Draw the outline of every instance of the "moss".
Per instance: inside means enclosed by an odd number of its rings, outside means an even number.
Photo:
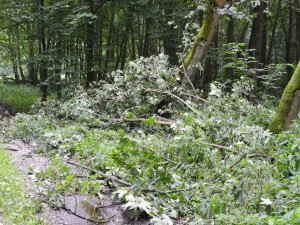
[[[284,130],[285,128],[285,121],[281,114],[279,113],[278,112],[272,121],[271,125],[270,126],[270,130],[272,133],[277,134]]]
[[[213,8],[209,7],[206,14],[204,22],[196,38],[192,48],[188,55],[188,56],[184,64],[184,67],[187,68],[190,64],[193,58],[196,51],[197,47],[201,41],[209,39],[208,38],[210,33],[212,21],[212,9]]]
[[[285,129],[286,125],[286,119],[291,109],[293,99],[297,90],[300,90],[300,60],[297,67],[297,68],[287,86],[285,89],[279,104],[278,110],[276,115],[272,121],[270,127],[270,131],[273,133],[279,133]]]

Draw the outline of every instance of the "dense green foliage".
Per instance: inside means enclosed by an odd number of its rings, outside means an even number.
[[[210,221],[219,224],[298,224],[300,217],[299,201],[300,191],[300,158],[299,154],[300,140],[300,127],[298,121],[291,131],[272,136],[267,127],[275,113],[273,103],[266,98],[264,102],[253,104],[243,97],[246,93],[242,87],[249,85],[247,80],[233,84],[233,92],[229,94],[223,91],[224,86],[217,82],[211,85],[208,102],[203,102],[199,96],[176,86],[172,86],[172,80],[176,80],[171,69],[165,69],[164,56],[142,60],[132,63],[132,67],[119,76],[112,72],[115,79],[113,85],[109,82],[102,84],[101,92],[97,87],[88,90],[80,89],[73,93],[72,98],[64,102],[54,100],[36,104],[33,108],[34,115],[19,115],[11,121],[11,127],[4,133],[29,142],[34,139],[38,144],[41,152],[55,158],[53,165],[46,172],[38,174],[46,196],[53,205],[59,206],[63,205],[63,196],[79,191],[91,195],[101,196],[101,189],[106,183],[104,177],[108,178],[117,189],[115,195],[126,202],[125,208],[133,209],[137,217],[142,211],[152,216],[153,224],[172,224],[172,220],[180,219],[189,224],[206,224]],[[165,110],[172,113],[172,126],[159,125],[153,124],[158,118],[152,117],[147,106],[158,102],[166,96],[167,91],[177,96]],[[83,166],[99,172],[83,179],[71,172],[67,162],[76,160]],[[141,123],[127,123],[126,118],[135,119],[147,113],[149,119]],[[47,182],[50,186],[43,186]]]
[[[21,85],[11,85],[1,84],[0,82],[0,100],[2,103],[7,104],[11,106],[16,110],[19,112],[29,112],[31,108],[31,107],[34,103],[41,95],[39,89],[36,88],[31,86]]]
[[[299,79],[291,78],[300,57],[300,0],[279,0],[275,1],[255,0],[228,0],[223,8],[223,0],[63,0],[59,1],[43,0],[2,0],[0,4],[0,102],[10,105],[20,112],[16,117],[4,121],[0,133],[3,138],[18,138],[27,143],[34,141],[38,146],[39,153],[52,158],[52,166],[45,171],[36,173],[40,183],[41,196],[53,207],[65,207],[65,196],[79,193],[101,198],[103,187],[107,186],[113,190],[113,196],[125,202],[124,210],[129,210],[135,218],[147,215],[154,225],[171,225],[177,222],[185,224],[249,224],[300,224],[300,122],[298,117],[291,130],[273,135],[269,129],[272,118],[276,115],[276,106],[287,82],[293,93],[299,89]],[[80,176],[71,169],[70,164],[91,172],[89,176]],[[286,110],[293,96],[288,94],[279,108]],[[18,193],[19,183],[12,178],[11,186],[15,185]],[[1,207],[10,202],[0,198]],[[20,211],[22,219],[25,211]],[[4,154],[3,162],[8,160]]]

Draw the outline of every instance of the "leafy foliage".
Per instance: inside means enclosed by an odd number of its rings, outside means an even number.
[[[40,96],[40,93],[38,89],[34,87],[30,86],[22,85],[11,85],[1,84],[0,82],[0,101],[11,106],[19,112],[29,112],[31,109],[31,107],[34,103]]]
[[[101,188],[105,183],[101,178],[106,177],[111,179],[113,185],[118,188],[115,195],[126,202],[125,209],[131,209],[136,217],[143,211],[153,218],[153,224],[172,224],[174,220],[182,218],[188,224],[206,224],[212,221],[216,224],[294,224],[299,222],[300,159],[299,155],[300,139],[299,120],[292,130],[278,135],[271,135],[268,128],[271,119],[275,113],[272,104],[258,103],[254,105],[245,99],[239,82],[234,84],[232,93],[224,92],[225,87],[219,83],[213,83],[207,101],[203,101],[197,93],[191,93],[176,85],[176,69],[167,66],[164,56],[159,56],[132,62],[124,74],[118,71],[113,73],[113,82],[104,82],[87,91],[80,89],[76,91],[71,99],[61,103],[54,101],[39,103],[33,108],[34,115],[19,115],[12,120],[12,126],[4,133],[26,140],[36,140],[40,147],[40,151],[56,158],[53,165],[45,174],[40,174],[42,179],[51,185],[43,189],[52,191],[44,193],[59,207],[63,196],[71,192],[80,190],[91,195],[101,196]],[[145,123],[128,123],[124,118],[148,117],[156,118],[150,107],[143,106],[145,102],[149,106],[154,106],[171,93],[173,100],[162,110],[172,113],[172,126],[156,125],[151,118]],[[76,173],[71,172],[64,160],[77,160],[82,165],[94,171],[100,171],[101,175],[96,173],[83,180],[77,178]],[[246,86],[250,85],[247,80],[241,80]]]

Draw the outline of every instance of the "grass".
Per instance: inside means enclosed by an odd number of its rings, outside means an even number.
[[[36,100],[38,98],[41,96],[39,89],[36,87],[25,85],[12,85],[0,84],[0,100],[2,103],[7,104],[11,106],[16,110],[19,112],[29,112],[31,108],[31,106]]]
[[[40,224],[45,224],[42,220],[38,215],[39,210],[40,208],[39,204],[32,199],[30,199],[24,191],[23,184],[23,178],[21,174],[17,170],[12,163],[10,158],[4,149],[0,145],[0,224]]]

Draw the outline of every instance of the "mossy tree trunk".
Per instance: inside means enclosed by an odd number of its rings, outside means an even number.
[[[300,60],[297,67],[297,68],[287,86],[284,91],[283,95],[280,102],[278,110],[276,115],[272,121],[270,127],[270,131],[273,133],[280,133],[281,131],[290,129],[292,126],[292,122],[297,118],[300,108]]]
[[[181,84],[184,85],[191,83],[189,82],[194,82],[197,75],[197,71],[199,70],[199,65],[203,60],[206,54],[212,40],[215,34],[219,19],[218,9],[222,9],[226,0],[209,0],[210,5],[207,11],[204,22],[201,29],[198,34],[192,48],[189,53],[187,58],[184,64],[184,70],[181,77]]]

